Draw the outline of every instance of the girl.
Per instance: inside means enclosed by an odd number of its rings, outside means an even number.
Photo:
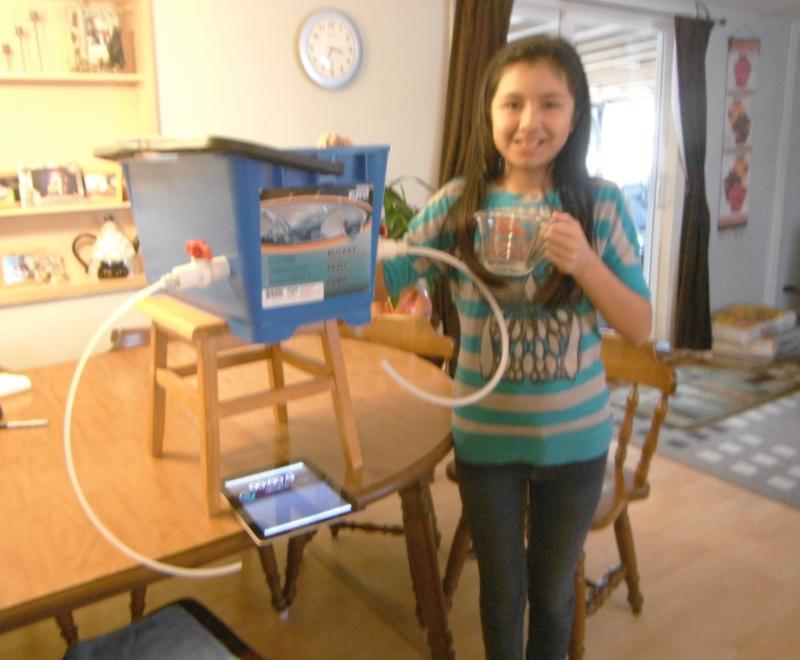
[[[492,394],[476,404],[453,410],[453,427],[458,485],[477,560],[480,579],[480,611],[486,656],[490,659],[519,659],[523,654],[525,605],[529,604],[527,658],[563,659],[568,651],[574,604],[574,572],[599,499],[612,430],[605,379],[599,351],[598,313],[612,327],[637,344],[648,339],[651,328],[650,296],[642,275],[636,232],[617,186],[589,177],[585,164],[590,134],[590,98],[585,73],[575,49],[563,39],[539,36],[507,44],[490,62],[476,109],[464,175],[442,187],[413,221],[405,241],[453,252],[495,290],[509,328],[511,360],[502,382]],[[477,256],[476,210],[511,207],[549,208],[552,220],[543,231],[544,255],[529,276],[500,278],[486,270]],[[501,354],[489,309],[469,279],[456,272],[450,274],[451,289],[459,314],[461,337],[455,381],[457,396],[479,389],[490,376]],[[376,286],[395,293],[440,266],[423,258],[408,256],[384,262]]]

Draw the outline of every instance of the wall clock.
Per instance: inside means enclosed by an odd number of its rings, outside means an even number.
[[[304,70],[313,82],[326,89],[338,89],[348,84],[357,75],[362,63],[363,50],[359,32],[354,23],[345,15],[337,11],[327,10],[314,13],[302,24],[299,40],[299,53]]]

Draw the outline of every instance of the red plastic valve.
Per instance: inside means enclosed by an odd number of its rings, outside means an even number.
[[[203,239],[192,239],[186,241],[185,246],[186,251],[189,256],[196,259],[204,259],[211,260],[213,255],[210,247]]]

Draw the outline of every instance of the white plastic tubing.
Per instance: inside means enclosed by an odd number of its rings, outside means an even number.
[[[404,254],[422,256],[444,262],[458,269],[471,278],[480,292],[485,298],[497,320],[501,335],[501,357],[497,368],[491,379],[481,388],[464,397],[449,397],[432,394],[411,383],[403,377],[384,359],[381,363],[382,368],[397,384],[421,399],[440,406],[455,408],[473,404],[485,397],[493,391],[504,375],[509,359],[509,337],[506,323],[499,305],[489,289],[480,279],[475,276],[463,262],[449,253],[428,247],[407,245],[405,242],[380,239],[378,253],[378,259],[388,259]]]
[[[71,432],[72,413],[80,379],[86,364],[98,342],[109,335],[114,322],[143,299],[168,288],[172,281],[165,277],[132,295],[110,314],[97,330],[82,353],[73,375],[67,398],[63,427],[64,447],[67,469],[72,486],[82,508],[89,519],[104,538],[121,552],[130,558],[155,571],[176,577],[207,578],[218,577],[231,574],[241,569],[242,563],[238,562],[211,568],[187,568],[164,563],[145,556],[125,544],[107,529],[91,507],[80,485],[76,472],[72,455]]]
[[[128,557],[155,571],[176,577],[209,578],[225,576],[241,570],[242,562],[209,568],[187,568],[161,562],[143,555],[120,540],[104,525],[90,505],[78,480],[73,458],[71,432],[74,402],[83,371],[97,344],[110,333],[113,324],[141,300],[166,289],[208,285],[212,280],[225,278],[229,273],[227,262],[218,257],[209,262],[198,260],[177,268],[153,284],[133,294],[111,313],[95,332],[80,357],[72,378],[66,402],[63,429],[64,448],[67,470],[74,491],[84,512],[101,535],[112,545]],[[475,403],[493,391],[505,372],[509,357],[509,337],[502,311],[486,285],[479,279],[458,259],[446,252],[382,239],[379,245],[379,259],[407,253],[442,261],[460,270],[472,279],[490,306],[497,320],[501,335],[501,357],[495,375],[480,389],[464,397],[444,397],[427,392],[406,380],[384,359],[381,363],[382,368],[402,387],[423,400],[446,407],[458,407]]]

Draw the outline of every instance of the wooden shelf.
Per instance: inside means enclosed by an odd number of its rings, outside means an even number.
[[[139,85],[143,80],[143,76],[139,74],[125,73],[102,73],[80,72],[48,73],[4,72],[0,74],[0,84],[53,84],[60,85],[64,84],[87,85]]]
[[[130,209],[130,201],[106,203],[105,202],[73,204],[69,205],[58,205],[23,208],[19,207],[0,209],[0,219],[19,217],[44,216],[76,214],[82,214],[96,212],[117,211]]]
[[[0,308],[87,296],[113,293],[122,291],[140,289],[147,285],[145,274],[138,274],[129,277],[100,280],[87,280],[80,282],[69,282],[62,284],[41,284],[4,286],[0,287]]]

